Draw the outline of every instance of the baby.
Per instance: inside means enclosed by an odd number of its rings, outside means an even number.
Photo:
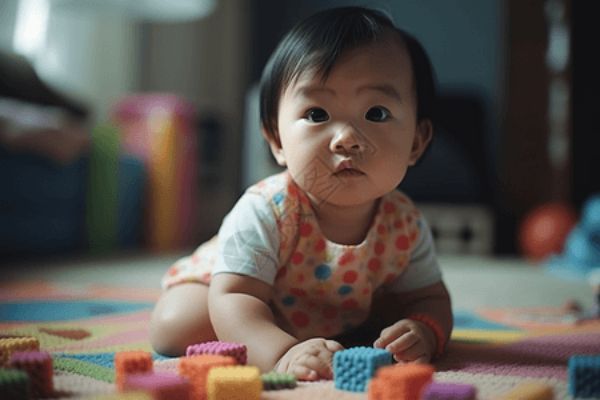
[[[331,379],[332,355],[345,346],[368,345],[389,350],[397,362],[427,362],[443,353],[452,328],[451,304],[434,252],[431,230],[411,201],[396,188],[425,151],[433,135],[435,84],[429,59],[416,39],[395,26],[384,14],[355,6],[322,11],[297,24],[282,40],[265,67],[261,81],[260,112],[263,133],[277,162],[287,170],[249,187],[224,220],[217,236],[171,267],[162,281],[165,289],[154,310],[151,325],[151,340],[156,352],[180,356],[189,344],[212,340],[244,343],[248,349],[248,362],[263,369],[291,373],[301,380]]]

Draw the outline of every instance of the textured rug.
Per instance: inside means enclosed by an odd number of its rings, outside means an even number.
[[[115,392],[113,361],[115,352],[123,350],[151,350],[148,340],[148,323],[151,307],[159,294],[158,290],[92,286],[81,287],[61,286],[38,282],[0,283],[0,337],[31,336],[38,338],[42,349],[51,352],[54,361],[56,398],[92,398],[97,395]],[[563,309],[503,309],[472,312],[457,310],[455,314],[456,327],[446,356],[436,363],[435,379],[440,381],[468,383],[477,386],[479,400],[496,398],[524,380],[542,381],[553,386],[556,399],[567,399],[567,360],[573,354],[600,354],[600,321],[579,321]],[[263,399],[303,399],[318,396],[322,399],[367,399],[366,394],[345,392],[334,389],[332,382],[304,383],[293,390],[263,393]],[[170,359],[154,354],[155,370],[176,370],[178,359]]]

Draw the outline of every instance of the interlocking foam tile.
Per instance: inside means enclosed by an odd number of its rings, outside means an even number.
[[[422,396],[422,400],[476,400],[477,390],[473,385],[467,384],[443,382],[436,382],[434,381],[427,385],[424,390]]]
[[[200,400],[206,399],[207,395],[207,377],[210,369],[215,367],[236,365],[236,361],[233,357],[216,355],[202,354],[186,357],[182,357],[179,362],[178,368],[180,375],[188,378],[192,386],[192,398]]]
[[[186,350],[186,356],[189,356],[203,354],[210,354],[226,356],[230,356],[236,359],[238,364],[245,365],[247,361],[247,349],[245,345],[237,343],[218,341],[209,341],[188,346]]]
[[[526,381],[519,384],[509,392],[500,398],[503,400],[552,400],[555,398],[553,388],[546,383],[533,381]]]
[[[354,347],[349,349],[338,351],[334,354],[333,362],[334,378],[335,387],[339,389],[357,392],[365,392],[368,382],[373,376],[378,368],[392,363],[392,354],[386,350],[367,347]]]
[[[369,398],[384,400],[401,399],[419,399],[426,385],[430,383],[433,377],[434,369],[431,365],[417,364],[397,364],[383,367],[378,370],[376,376],[370,381],[369,388]]]
[[[34,337],[26,336],[21,337],[8,337],[0,338],[0,367],[7,365],[10,359],[12,353],[18,351],[35,351],[39,350],[40,346],[39,341]]]
[[[569,392],[576,397],[596,397],[600,398],[600,354],[598,355],[577,355],[570,357],[568,362],[569,384]]]
[[[280,373],[272,371],[262,375],[261,377],[263,385],[263,390],[273,390],[290,389],[295,388],[297,384],[295,376],[291,374],[285,373]]]
[[[52,396],[54,392],[53,379],[53,368],[52,357],[48,352],[30,351],[24,352],[16,352],[12,353],[9,363],[11,367],[24,371],[28,374],[32,393],[36,397],[47,397]]]
[[[128,375],[125,380],[124,389],[129,390],[141,390],[151,393],[153,400],[187,400],[191,399],[191,386],[189,382],[186,378],[175,374],[162,372],[152,372],[154,373]]]
[[[212,368],[209,372],[207,380],[207,396],[208,400],[259,400],[262,390],[262,383],[259,368],[251,366],[232,366],[228,367],[218,367]]]
[[[28,374],[26,372],[12,368],[0,368],[0,399],[27,400],[31,398],[30,382]]]

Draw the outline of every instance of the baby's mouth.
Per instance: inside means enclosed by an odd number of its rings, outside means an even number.
[[[355,167],[354,166],[352,160],[344,160],[338,164],[334,172],[334,175],[340,177],[359,177],[365,175],[363,171]]]

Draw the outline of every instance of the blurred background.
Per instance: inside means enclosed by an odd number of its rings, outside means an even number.
[[[345,5],[365,5],[382,10],[421,41],[435,66],[440,92],[440,113],[434,144],[425,158],[399,187],[409,193],[429,218],[441,253],[544,257],[561,246],[590,196],[600,191],[600,161],[594,144],[596,101],[599,86],[597,57],[593,54],[592,3],[563,0],[405,0],[401,1],[283,0],[5,0],[0,3],[0,261],[55,255],[106,254],[128,250],[156,253],[188,251],[217,232],[221,220],[248,185],[278,170],[259,133],[256,85],[264,65],[280,38],[295,22],[321,9]],[[547,215],[545,232],[555,247],[541,251],[524,250],[523,228],[528,216],[546,206],[557,206]]]

